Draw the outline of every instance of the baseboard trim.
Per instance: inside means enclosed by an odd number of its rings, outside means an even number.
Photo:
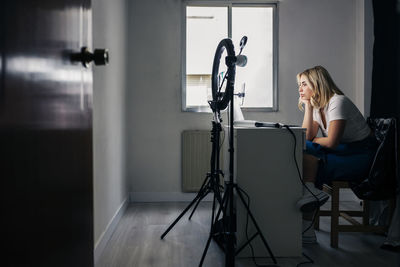
[[[197,194],[197,193],[172,192],[130,192],[130,202],[189,202],[193,200]],[[340,201],[357,201],[359,200],[353,192],[349,189],[342,189],[340,193]],[[205,197],[203,201],[213,201],[213,194],[211,193]]]
[[[196,197],[197,193],[193,193],[173,192],[130,192],[130,201],[133,202],[190,202]],[[213,195],[214,194],[210,193],[201,201],[212,201],[213,199]]]
[[[100,257],[112,235],[115,230],[117,225],[129,204],[128,198],[126,198],[119,207],[107,226],[105,230],[101,235],[95,245],[94,252],[94,260],[95,264],[97,263]]]

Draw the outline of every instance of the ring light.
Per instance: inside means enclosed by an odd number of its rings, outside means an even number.
[[[233,44],[231,39],[227,38],[222,40],[221,40],[217,47],[214,58],[213,62],[212,79],[212,94],[213,100],[210,105],[213,111],[220,110],[224,110],[228,105],[233,93],[235,79],[236,65],[236,58]],[[222,55],[225,50],[227,51],[227,55],[225,63],[228,68],[227,72],[219,85],[218,73],[220,64],[220,60]],[[225,92],[221,93],[220,90],[226,78],[227,82]]]

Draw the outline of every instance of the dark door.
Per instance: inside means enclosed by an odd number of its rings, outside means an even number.
[[[92,156],[92,72],[90,68],[84,69],[81,64],[69,62],[71,53],[80,51],[81,46],[91,46],[91,0],[2,0],[0,6],[0,34],[1,66],[0,93],[0,165],[2,220],[3,224],[0,238],[4,248],[1,253],[0,266],[93,266],[93,229]]]

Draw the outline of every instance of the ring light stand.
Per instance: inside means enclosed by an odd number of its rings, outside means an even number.
[[[199,266],[202,266],[212,238],[221,235],[222,239],[216,240],[218,244],[225,252],[225,267],[233,267],[235,264],[235,256],[243,249],[259,234],[261,239],[273,261],[276,265],[277,262],[252,213],[242,194],[243,190],[234,182],[234,129],[233,125],[234,119],[234,87],[236,70],[236,66],[243,66],[247,63],[247,58],[241,55],[242,50],[246,44],[247,40],[245,35],[240,42],[240,52],[236,57],[232,40],[228,38],[221,40],[217,47],[214,58],[212,73],[212,94],[213,100],[208,102],[213,112],[213,116],[211,136],[212,147],[211,164],[211,170],[207,175],[199,191],[196,196],[192,201],[161,236],[162,240],[166,235],[189,209],[196,203],[196,204],[189,218],[191,218],[199,203],[208,193],[213,192],[214,194],[212,209],[211,229]],[[236,216],[234,208],[234,189],[245,207],[257,231],[242,247],[236,250]],[[229,180],[225,182],[224,193],[223,198],[220,183],[220,179],[223,174],[219,167],[220,133],[222,129],[221,124],[220,112],[228,107],[230,103],[229,115]],[[219,81],[218,74],[221,56],[226,49],[227,55],[225,59],[225,63],[228,69],[222,81]],[[219,204],[219,208],[215,217],[216,200]],[[221,92],[222,86],[226,80],[225,92]],[[222,220],[218,220],[222,212]]]
[[[235,256],[243,249],[258,235],[260,235],[261,239],[273,261],[276,265],[277,262],[253,215],[244,198],[242,193],[243,191],[234,181],[234,129],[233,125],[234,119],[234,87],[236,67],[238,65],[238,56],[235,56],[234,48],[231,39],[223,39],[218,46],[214,57],[212,79],[212,84],[213,100],[215,108],[218,111],[226,108],[230,102],[229,131],[229,180],[225,184],[225,192],[223,198],[223,204],[217,212],[216,221],[217,222],[221,210],[223,210],[223,231],[225,235],[224,243],[225,253],[225,266],[234,266]],[[245,207],[257,231],[253,237],[240,248],[237,251],[235,247],[236,217],[234,210],[234,190]],[[228,54],[225,60],[225,63],[228,69],[226,78],[227,82],[225,93],[223,95],[219,92],[220,88],[217,82],[217,78],[221,55],[224,51],[224,47]],[[247,37],[245,35],[240,42],[240,55],[247,41]],[[210,235],[206,248],[206,250],[208,246],[212,235]],[[203,258],[205,255],[203,252]]]

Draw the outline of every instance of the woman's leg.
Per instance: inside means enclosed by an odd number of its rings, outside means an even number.
[[[318,153],[313,153],[318,152],[320,153],[319,149],[320,145],[309,142],[311,144],[307,144],[307,148],[311,148],[303,154],[303,180],[305,185],[303,197],[297,202],[297,206],[305,215],[304,219],[309,219],[311,215],[317,208],[323,204],[329,199],[329,195],[314,186],[316,182],[320,164],[318,156],[316,157]],[[312,151],[316,149],[314,148],[317,148],[317,151]],[[312,152],[311,154],[306,152]]]
[[[309,154],[304,154],[303,157],[303,181],[306,182],[310,182],[314,183],[316,179],[318,168],[319,159],[316,157]]]
[[[318,168],[318,163],[319,159],[316,157],[308,154],[304,154],[303,157],[303,180],[306,184],[306,182],[314,183],[316,179]],[[313,217],[314,213],[314,211],[310,211],[312,212],[303,212],[303,219],[309,221],[311,221]]]
[[[307,188],[304,188],[304,192],[303,196],[297,203],[297,207],[302,211],[303,223],[303,229],[302,233],[303,243],[316,243],[317,239],[313,228],[311,224],[317,207],[320,206],[318,202],[323,203],[329,198],[329,196],[315,187],[315,183],[317,179],[318,171],[320,164],[320,158],[324,158],[325,156],[324,152],[320,149],[323,148],[318,144],[307,141],[306,146],[306,153],[303,154],[303,180]]]

